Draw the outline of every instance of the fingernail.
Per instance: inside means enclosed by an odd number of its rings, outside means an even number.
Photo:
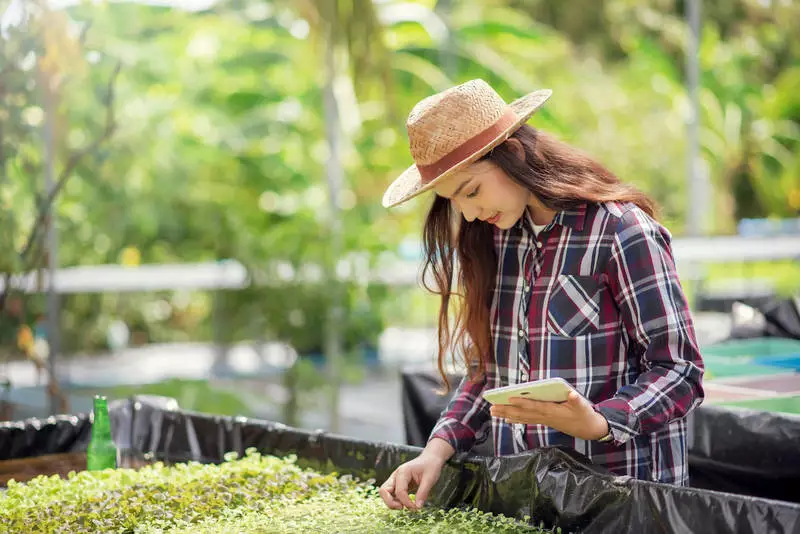
[[[417,509],[422,509],[424,504],[424,501],[418,501],[417,504]]]

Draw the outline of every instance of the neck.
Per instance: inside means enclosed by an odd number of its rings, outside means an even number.
[[[545,225],[550,223],[553,219],[556,212],[545,207],[543,203],[531,192],[529,203],[528,201],[527,208],[535,225]]]

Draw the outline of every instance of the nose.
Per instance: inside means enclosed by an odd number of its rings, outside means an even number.
[[[472,222],[479,215],[480,211],[477,207],[470,205],[472,203],[454,199],[453,202],[457,210],[461,212],[464,217],[468,222]]]

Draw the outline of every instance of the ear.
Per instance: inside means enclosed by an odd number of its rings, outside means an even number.
[[[525,151],[523,146],[521,142],[517,139],[512,137],[507,139],[505,143],[509,150],[519,158],[520,160],[525,161]]]

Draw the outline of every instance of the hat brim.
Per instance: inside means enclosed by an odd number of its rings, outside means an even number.
[[[552,95],[552,90],[544,89],[530,93],[508,105],[517,116],[517,120],[494,139],[479,150],[450,168],[429,182],[423,185],[421,175],[416,165],[412,165],[390,184],[383,196],[382,205],[387,208],[399,205],[433,188],[439,183],[465,167],[478,160],[492,149],[507,140],[509,136],[523,125]]]

